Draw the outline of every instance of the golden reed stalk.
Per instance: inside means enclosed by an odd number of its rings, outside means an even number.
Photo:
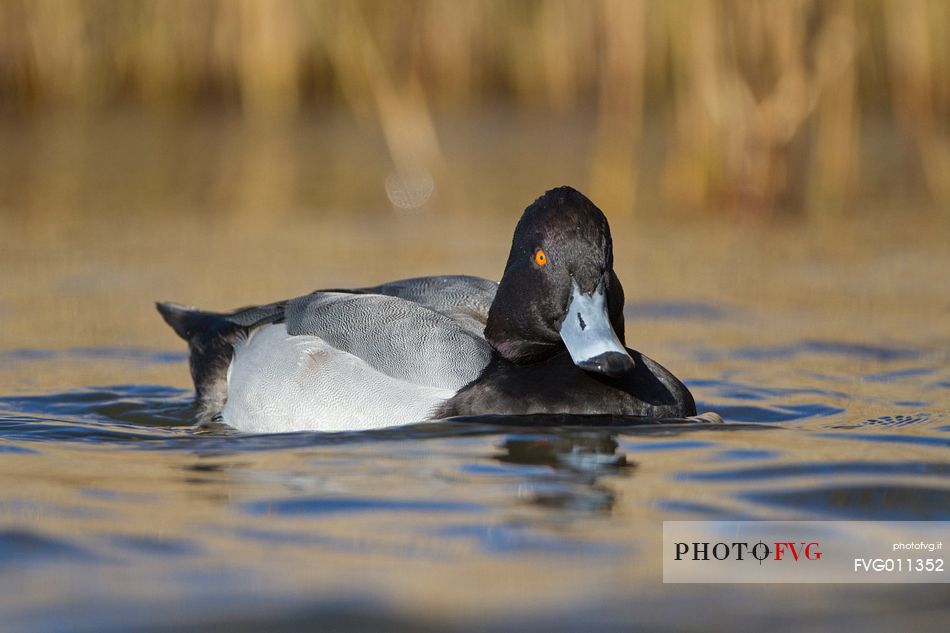
[[[645,125],[662,127],[663,153],[660,186],[666,204],[688,208],[788,209],[822,213],[846,208],[854,193],[863,189],[861,163],[874,160],[872,148],[862,148],[862,130],[871,118],[895,132],[909,181],[919,180],[937,207],[950,210],[950,4],[944,0],[628,0],[511,1],[507,0],[367,0],[353,3],[322,0],[5,0],[0,3],[0,108],[15,115],[59,107],[99,110],[121,102],[182,109],[223,102],[239,104],[249,117],[282,117],[310,106],[339,106],[378,117],[398,171],[412,172],[420,162],[431,166],[440,152],[429,112],[434,108],[464,108],[501,100],[520,108],[550,112],[593,111],[597,117],[591,172],[592,193],[623,209],[635,207]]]

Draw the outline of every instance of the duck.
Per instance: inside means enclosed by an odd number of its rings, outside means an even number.
[[[568,185],[547,191],[526,208],[515,228],[508,258],[499,282],[466,275],[441,275],[400,280],[364,288],[318,290],[300,297],[218,313],[162,301],[155,305],[163,318],[188,345],[198,422],[218,422],[248,433],[367,430],[457,417],[497,415],[567,414],[684,418],[696,415],[696,404],[687,386],[657,362],[625,345],[624,290],[613,268],[613,244],[607,217],[583,194]]]

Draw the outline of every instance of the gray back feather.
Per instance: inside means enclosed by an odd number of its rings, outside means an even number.
[[[489,310],[496,293],[498,284],[494,281],[472,276],[454,275],[424,277],[401,280],[348,292],[385,295],[412,301],[451,318],[462,327],[482,338]]]
[[[456,390],[477,378],[491,358],[491,347],[483,338],[484,322],[497,285],[492,282],[472,277],[432,277],[394,282],[376,287],[344,292],[317,292],[287,302],[285,309],[286,326],[290,335],[309,335],[319,337],[334,347],[354,355],[388,375],[415,384]]]
[[[285,306],[285,302],[281,301],[270,304],[249,307],[240,309],[223,316],[232,323],[245,327],[254,327],[278,321],[282,319]]]

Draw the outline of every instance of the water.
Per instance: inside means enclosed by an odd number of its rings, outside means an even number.
[[[155,131],[147,126],[129,141],[108,127],[34,146],[21,138],[30,187],[4,188],[7,207],[31,212],[5,215],[0,247],[4,284],[0,302],[0,620],[10,631],[293,630],[325,624],[361,629],[613,630],[637,625],[652,629],[935,629],[949,612],[946,586],[663,586],[658,550],[663,519],[775,519],[950,520],[950,295],[946,220],[895,223],[873,217],[794,225],[612,217],[619,275],[627,289],[627,342],[673,369],[691,388],[701,411],[718,411],[724,424],[642,424],[558,418],[548,427],[492,416],[360,433],[255,435],[194,428],[184,347],[154,313],[150,301],[169,298],[218,309],[290,296],[321,286],[362,285],[418,274],[461,272],[498,277],[519,210],[514,199],[490,214],[429,211],[396,215],[383,207],[333,214],[299,187],[284,211],[267,216],[231,211],[233,197],[198,198],[202,213],[175,215],[155,192],[177,189],[176,159],[143,158],[128,148]],[[260,143],[297,165],[313,159],[315,172],[333,171],[302,139],[280,150],[281,130],[252,138],[227,130],[220,133],[251,162]],[[117,155],[146,174],[110,182],[106,201],[95,199],[86,183],[107,177]],[[46,169],[63,156],[89,159],[83,180]],[[480,156],[506,152],[526,138],[480,136]],[[242,200],[288,200],[281,179],[243,194]],[[363,174],[383,197],[386,169],[363,166]],[[475,169],[448,139],[444,152],[462,171]],[[157,178],[149,160],[170,170],[138,198],[142,178]],[[189,127],[174,132],[193,141]]]
[[[935,404],[945,402],[950,385],[946,359],[922,350],[845,346],[805,341],[778,348],[734,349],[729,355],[736,377],[688,380],[702,409],[721,412],[727,424],[519,427],[502,418],[473,419],[363,433],[245,436],[224,430],[198,431],[191,425],[190,391],[164,386],[131,384],[0,398],[2,608],[14,630],[124,630],[131,622],[170,625],[182,631],[205,624],[292,627],[329,620],[346,626],[485,626],[502,629],[543,623],[556,629],[630,622],[689,625],[691,604],[732,614],[739,594],[762,604],[740,606],[748,624],[786,618],[790,623],[862,616],[872,628],[920,613],[946,609],[947,592],[939,587],[727,589],[663,589],[656,551],[663,519],[827,519],[950,520],[950,416]],[[46,364],[71,360],[122,363],[130,377],[156,363],[184,367],[184,354],[133,349],[84,349],[61,352],[7,352],[0,359],[42,373]],[[803,381],[755,379],[766,358],[796,359],[804,367],[829,355],[872,370],[857,375],[821,373]],[[857,398],[841,389],[856,380],[887,385],[886,395]],[[696,348],[700,368],[720,362],[719,354]],[[844,607],[836,601],[848,593],[876,604]],[[797,607],[784,610],[769,596],[781,593]],[[880,411],[872,417],[848,413],[863,406]]]

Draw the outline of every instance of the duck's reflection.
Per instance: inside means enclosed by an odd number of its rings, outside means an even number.
[[[511,435],[506,437],[500,447],[504,450],[494,457],[502,463],[535,466],[547,466],[552,470],[546,474],[540,474],[536,471],[528,473],[525,485],[519,489],[530,503],[550,508],[597,512],[609,512],[613,509],[617,496],[613,488],[599,480],[606,475],[628,475],[637,465],[628,460],[626,454],[617,452],[618,445],[613,435],[607,432],[584,432],[549,434]]]

